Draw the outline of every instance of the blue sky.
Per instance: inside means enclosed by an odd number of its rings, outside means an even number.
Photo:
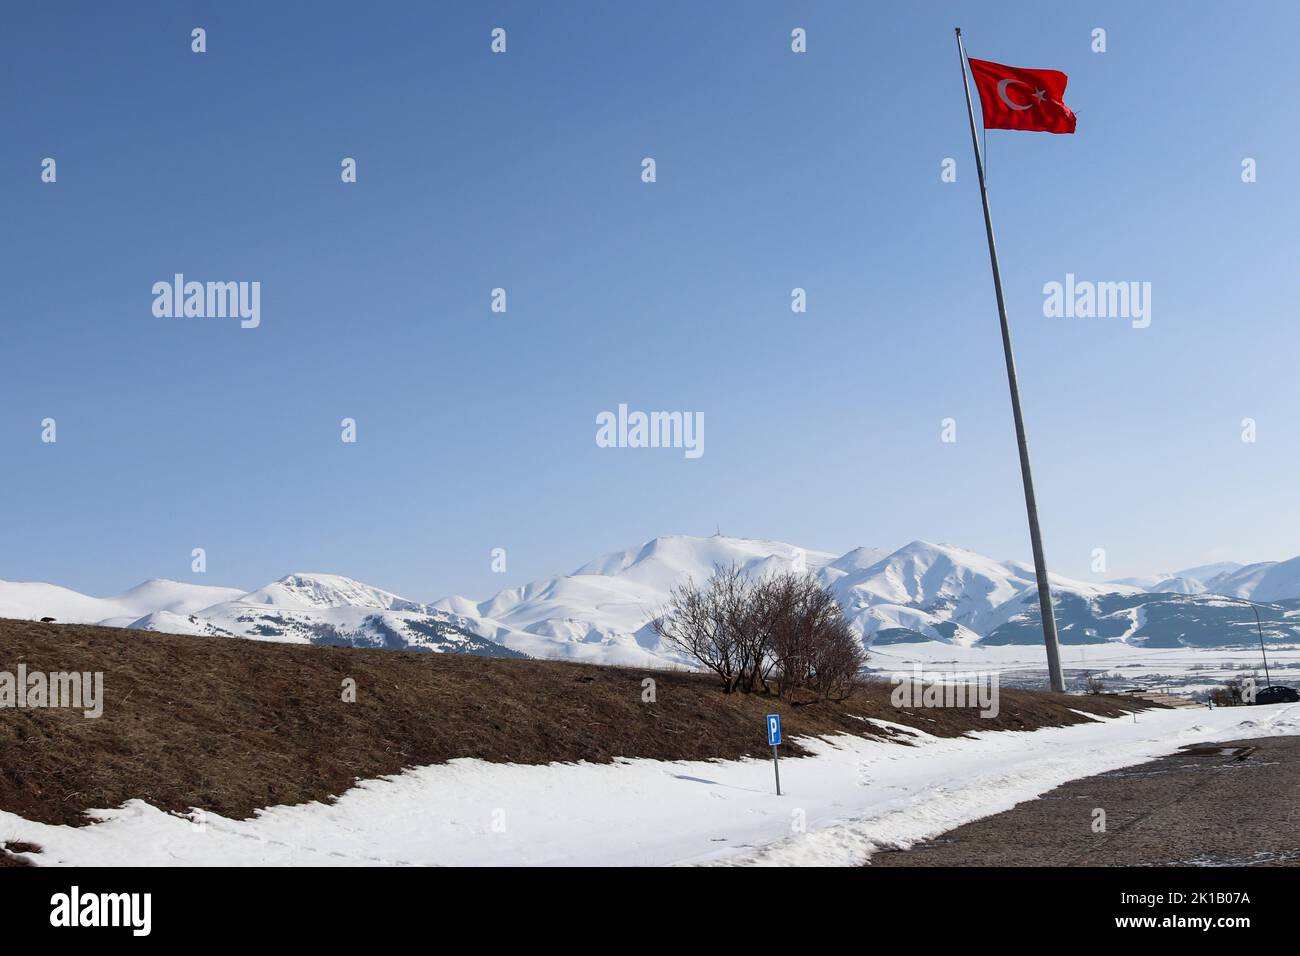
[[[990,186],[1050,568],[1090,580],[1219,561],[1278,559],[1300,552],[1296,306],[1299,208],[1293,3],[1089,4],[1086,12],[1026,4],[779,3],[515,4],[62,3],[11,11],[0,40],[7,131],[0,161],[6,299],[0,417],[5,515],[0,531],[0,578],[50,581],[107,594],[154,576],[253,588],[291,571],[337,571],[418,598],[488,594],[668,532],[769,537],[833,552],[925,538],[1025,560],[1030,557],[992,289],[952,27],[960,24],[972,57],[1067,71],[1078,134],[988,133]],[[594,416],[618,406],[704,412],[706,453],[596,447]],[[153,316],[151,286],[179,271],[191,279],[260,281],[262,324]],[[1070,272],[1083,279],[1152,282],[1152,323],[1043,317],[1043,285]],[[489,30],[507,29],[508,53],[489,53]],[[339,182],[342,157],[357,158],[358,183]],[[193,547],[207,549],[208,574],[189,573]],[[490,312],[490,289],[507,288],[508,313]],[[790,312],[791,288],[807,288],[808,313]],[[808,30],[808,53],[790,52],[791,28]],[[189,51],[194,26],[208,30],[208,53]],[[341,418],[357,419],[358,442],[340,442]],[[58,420],[57,444],[39,441],[44,417]],[[507,574],[489,570],[494,547],[508,550]],[[45,156],[57,159],[58,183],[39,181]],[[1257,159],[1258,182],[1241,183],[1242,158]],[[957,159],[958,182],[939,181],[944,157]],[[1107,53],[1090,51],[1092,28],[1107,29]],[[644,156],[656,158],[658,182],[640,182]],[[957,419],[957,442],[939,441],[943,418]],[[1241,442],[1242,418],[1257,419],[1258,441]],[[1090,572],[1095,547],[1107,549],[1107,573]]]

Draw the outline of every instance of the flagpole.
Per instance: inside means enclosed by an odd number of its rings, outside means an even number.
[[[1012,407],[1017,437],[1020,464],[1031,539],[1051,689],[1063,693],[1065,688],[1061,666],[1057,632],[1040,530],[1011,338],[1000,273],[982,160],[968,79],[966,57],[959,26],[956,32],[973,147],[975,156],[999,317]]]

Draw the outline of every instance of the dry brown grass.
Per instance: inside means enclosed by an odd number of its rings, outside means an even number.
[[[0,670],[15,672],[21,661],[32,671],[103,671],[104,716],[86,720],[79,711],[0,709],[0,808],[46,823],[85,824],[84,812],[139,798],[166,810],[203,809],[242,819],[263,806],[328,799],[360,780],[464,756],[499,762],[608,761],[614,758],[705,759],[766,755],[763,714],[781,711],[786,737],[848,733],[881,736],[860,717],[880,717],[947,737],[975,729],[1023,730],[1083,722],[1070,708],[1109,716],[1121,713],[1112,699],[1002,690],[1000,716],[982,720],[974,710],[896,710],[889,704],[889,684],[869,684],[845,702],[797,706],[756,695],[722,695],[710,678],[692,674],[575,664],[265,643],[238,639],[190,637],[111,628],[0,620]],[[642,680],[649,675],[657,682],[657,703],[642,703]],[[357,681],[357,703],[341,701],[343,679]],[[801,748],[788,742],[783,755],[797,756]]]

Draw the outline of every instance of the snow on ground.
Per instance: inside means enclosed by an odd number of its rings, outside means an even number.
[[[1262,659],[1258,647],[1232,648],[1146,648],[1114,642],[1088,645],[1060,645],[1062,666],[1106,673],[1114,678],[1109,684],[1115,688],[1124,687],[1125,679],[1152,674],[1214,679],[1217,686],[1224,678],[1256,671],[1263,677]],[[870,647],[869,667],[880,673],[907,672],[915,662],[927,670],[992,671],[1046,671],[1045,648],[1041,645],[1010,645],[970,648],[939,642],[917,643]],[[1280,645],[1267,648],[1268,662],[1274,678],[1292,679],[1300,665],[1300,646]]]
[[[1300,704],[1242,709],[1148,711],[1128,717],[1032,732],[980,732],[969,738],[944,739],[905,729],[914,746],[848,736],[803,741],[815,756],[781,761],[782,797],[775,796],[770,760],[675,762],[630,759],[607,765],[579,764],[524,766],[463,759],[360,783],[331,803],[272,807],[243,822],[205,813],[198,824],[134,799],[116,810],[96,811],[105,821],[79,828],[38,824],[0,811],[0,841],[27,841],[45,848],[32,861],[76,865],[656,865],[710,862],[819,865],[861,863],[876,848],[908,845],[1034,797],[1064,782],[1171,753],[1184,744],[1300,733]]]

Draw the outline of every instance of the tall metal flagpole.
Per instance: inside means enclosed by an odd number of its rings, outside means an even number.
[[[955,31],[961,65],[973,146],[976,162],[997,303],[999,313],[1007,374],[1018,444],[1020,462],[1035,568],[1051,689],[1063,693],[1065,688],[1061,666],[1056,625],[1040,531],[1026,436],[1017,381],[1016,368],[1002,286],[982,160],[967,73],[966,56],[959,26]]]

